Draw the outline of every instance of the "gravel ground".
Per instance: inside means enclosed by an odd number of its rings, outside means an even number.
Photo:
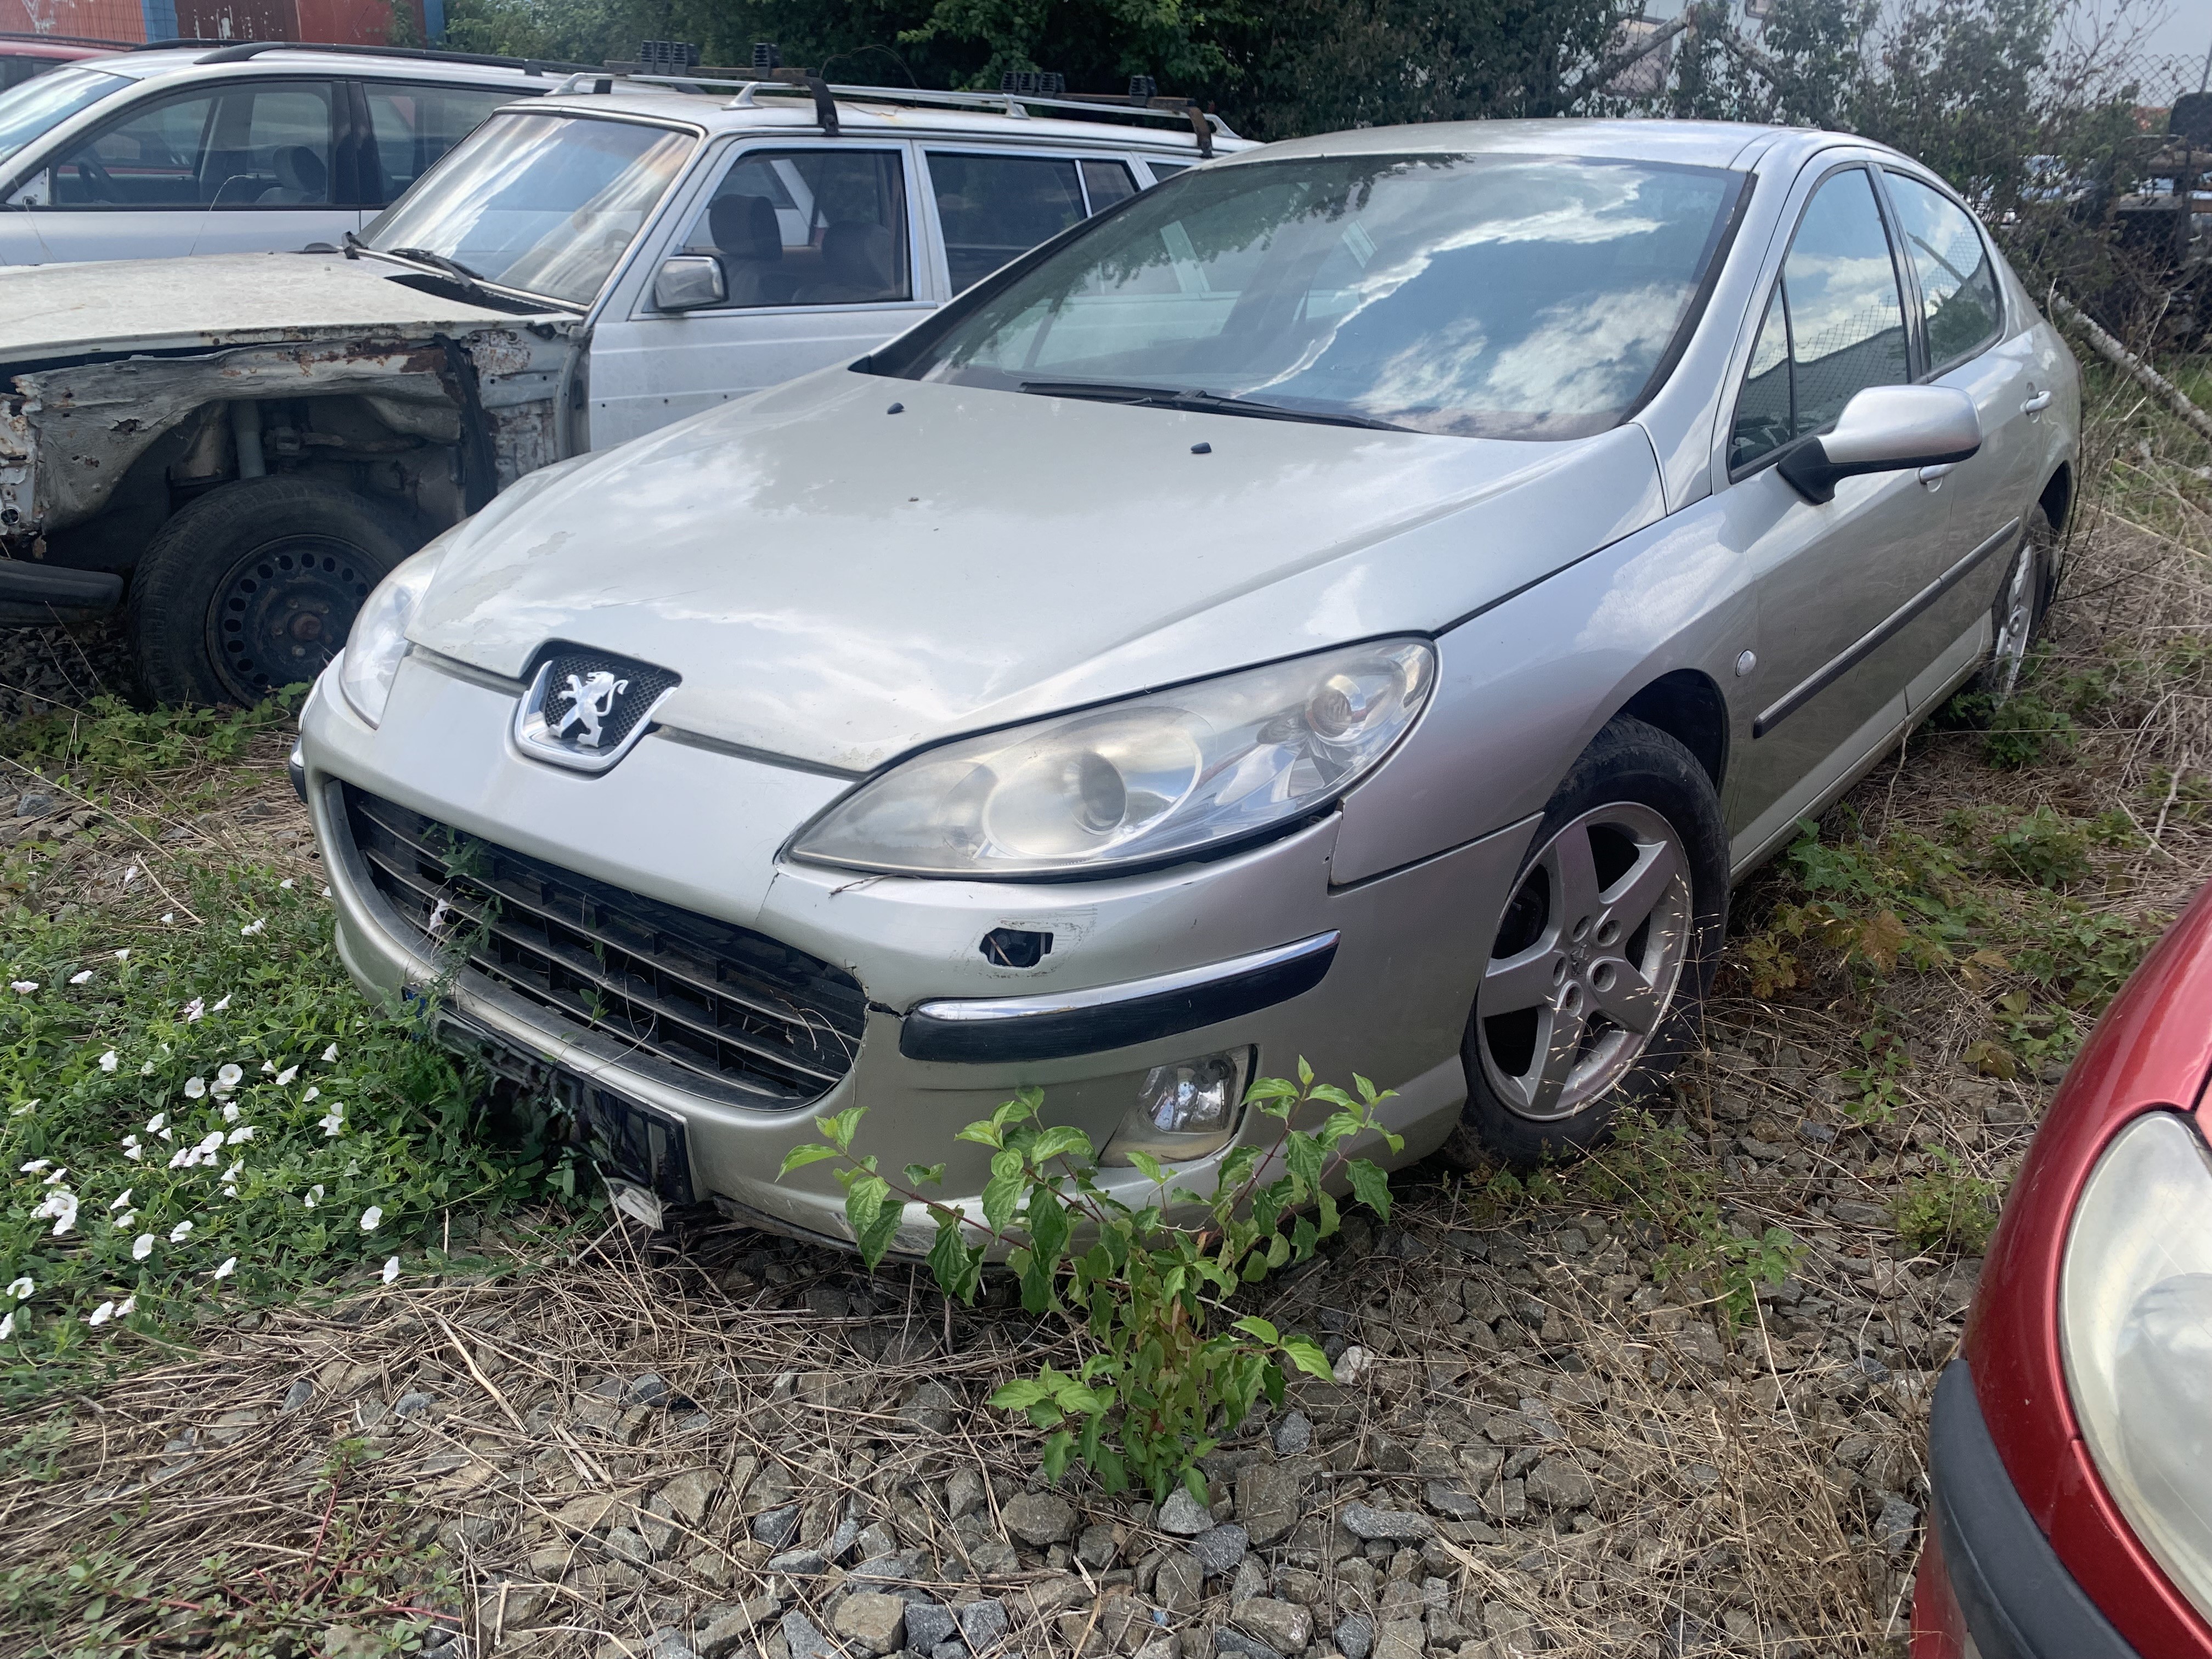
[[[1778,865],[1742,892],[1721,991],[1670,1111],[1603,1156],[1522,1184],[1425,1168],[1403,1175],[1390,1227],[1358,1218],[1308,1268],[1254,1290],[1254,1310],[1324,1338],[1339,1380],[1303,1383],[1205,1461],[1211,1505],[1179,1496],[1161,1509],[1036,1480],[1036,1436],[981,1402],[997,1383],[1066,1347],[996,1289],[981,1309],[946,1310],[925,1279],[693,1216],[657,1236],[615,1229],[588,1243],[447,1236],[481,1269],[211,1321],[198,1353],[163,1357],[32,1425],[0,1468],[0,1584],[59,1626],[0,1628],[0,1653],[115,1650],[70,1636],[92,1591],[21,1588],[72,1560],[119,1584],[100,1613],[146,1651],[185,1651],[223,1623],[319,1620],[314,1651],[636,1655],[676,1659],[1139,1655],[1141,1659],[1504,1659],[1505,1655],[1899,1654],[1925,1507],[1924,1409],[1974,1287],[1989,1214],[2094,1006],[2086,990],[2031,998],[2027,954],[2061,901],[2139,946],[2212,870],[2203,755],[2212,751],[2212,678],[2203,663],[2212,493],[2185,482],[2202,453],[2133,457],[2158,490],[2109,490],[2078,533],[2074,574],[2033,689],[2067,723],[2030,766],[1993,770],[1989,732],[1929,732],[1829,816],[1822,839],[1901,870],[1922,840],[1957,848],[1954,867],[1839,919],[1802,866]],[[79,697],[102,647],[21,634],[0,643],[0,685]],[[2052,887],[1990,873],[1994,835],[2049,807],[2080,857]],[[299,814],[264,756],[240,832],[298,853]],[[1912,943],[1930,905],[1977,920],[1936,959]],[[2131,444],[2140,412],[2112,407],[2098,441]]]

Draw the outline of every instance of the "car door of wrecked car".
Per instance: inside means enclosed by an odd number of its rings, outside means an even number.
[[[1906,684],[1926,663],[1896,639],[1854,661],[1852,647],[1907,603],[1942,553],[1948,501],[1907,471],[1844,478],[1827,503],[1806,501],[1772,465],[1790,447],[1829,428],[1857,390],[1910,380],[1911,362],[1901,279],[1869,167],[1828,154],[1808,162],[1786,251],[1763,286],[1749,325],[1753,342],[1735,399],[1725,403],[1722,460],[1729,529],[1751,562],[1760,608],[1755,652],[1737,665],[1754,718],[1730,769],[1725,806],[1740,864],[1764,851],[1894,736],[1907,719]]]

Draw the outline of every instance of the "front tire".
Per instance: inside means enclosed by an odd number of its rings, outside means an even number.
[[[130,623],[143,687],[161,703],[253,704],[288,684],[313,680],[341,647],[359,607],[379,580],[418,546],[423,538],[400,514],[345,489],[295,477],[274,476],[227,483],[191,501],[164,523],[139,563],[131,585]]]
[[[1447,1152],[1466,1164],[1480,1152],[1519,1168],[1601,1142],[1621,1109],[1656,1103],[1693,1040],[1724,935],[1729,884],[1728,839],[1714,785],[1692,754],[1675,738],[1641,720],[1621,715],[1608,724],[1578,758],[1549,803],[1503,913],[1462,1044],[1469,1092],[1460,1129]]]

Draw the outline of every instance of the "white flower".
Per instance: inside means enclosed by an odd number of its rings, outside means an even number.
[[[240,1115],[241,1109],[235,1103],[226,1103],[222,1113],[223,1121],[228,1123],[234,1123],[237,1121]]]
[[[87,1324],[94,1327],[103,1325],[112,1318],[115,1312],[115,1304],[112,1299],[102,1302],[87,1318]]]
[[[127,866],[123,879],[123,884],[126,886],[140,874],[139,867],[134,864]]]
[[[139,1074],[143,1076],[151,1076],[154,1073],[155,1068],[153,1061],[149,1060],[142,1064]]]
[[[127,961],[131,954],[131,950],[127,947],[116,950],[113,953],[114,959],[119,962]]]
[[[219,1280],[229,1277],[234,1271],[236,1265],[236,1257],[227,1257],[214,1271],[211,1277]]]
[[[187,1168],[198,1164],[198,1154],[192,1147],[179,1147],[172,1155],[167,1166],[171,1169]]]
[[[319,1097],[320,1092],[319,1086],[310,1085],[302,1097],[302,1103],[309,1103]]]
[[[187,1080],[183,1090],[187,1098],[196,1099],[203,1097],[207,1093],[207,1085],[204,1078],[196,1075]]]
[[[118,1198],[111,1202],[110,1207],[112,1211],[124,1210],[130,1207],[132,1197],[132,1189],[127,1188]]]
[[[54,1170],[46,1176],[44,1184],[50,1186],[57,1184],[67,1173],[66,1166]]]
[[[126,1297],[116,1308],[116,1316],[119,1318],[127,1316],[136,1310],[136,1298],[134,1293]]]
[[[93,970],[87,969],[71,975],[69,981],[72,985],[81,985],[89,981],[93,976]]]
[[[33,1219],[54,1218],[52,1236],[58,1237],[69,1231],[74,1225],[79,1206],[76,1197],[66,1188],[57,1188],[52,1190],[40,1206],[32,1212]]]
[[[215,1089],[217,1093],[228,1092],[234,1089],[243,1079],[244,1073],[242,1068],[234,1063],[226,1063],[219,1068]]]
[[[246,1124],[232,1130],[225,1139],[225,1144],[234,1146],[252,1140],[255,1135],[254,1126]]]
[[[140,1234],[133,1243],[131,1255],[135,1261],[143,1261],[152,1252],[157,1240],[153,1233]]]
[[[15,1107],[10,1111],[10,1116],[21,1116],[28,1115],[33,1111],[40,1103],[39,1100],[33,1099]]]
[[[34,993],[39,988],[39,981],[19,980],[10,981],[10,988],[17,994],[26,995]]]
[[[126,1135],[121,1143],[124,1155],[128,1160],[137,1161],[143,1158],[143,1148],[137,1135]]]
[[[299,1069],[297,1064],[283,1069],[276,1074],[276,1082],[278,1086],[287,1086],[297,1075]]]
[[[259,1069],[262,1073],[273,1075],[277,1069],[273,1061],[264,1059]]]
[[[212,1006],[211,1012],[223,1012],[230,1006],[231,997],[230,994],[227,994]]]
[[[318,1126],[321,1127],[327,1137],[336,1137],[343,1132],[344,1124],[343,1103],[334,1103],[330,1111],[318,1121]]]
[[[315,1207],[325,1194],[323,1184],[318,1183],[313,1187],[306,1196],[304,1201],[306,1207],[311,1208]]]
[[[225,1138],[222,1130],[210,1131],[199,1143],[196,1150],[204,1158],[211,1162],[212,1158],[208,1156],[224,1144]]]
[[[382,1217],[381,1206],[371,1206],[363,1212],[359,1221],[360,1229],[365,1232],[374,1231],[380,1223]]]
[[[98,1063],[103,1073],[112,1073],[118,1069],[118,1057],[117,1051],[112,1048],[104,1053],[100,1058]]]
[[[19,1167],[19,1173],[38,1173],[51,1168],[51,1161],[44,1158],[38,1158],[26,1162]]]
[[[281,890],[292,890],[295,885],[295,880],[291,878],[287,878],[280,882],[279,886]]]
[[[383,1282],[389,1284],[394,1282],[398,1275],[400,1267],[399,1259],[396,1255],[386,1259],[380,1273]]]
[[[258,920],[240,928],[241,936],[250,936],[258,935],[265,930],[265,918]]]
[[[188,1219],[179,1222],[172,1230],[168,1237],[171,1243],[180,1243],[190,1236],[194,1228],[194,1223]]]
[[[0,1316],[0,1341],[9,1340],[13,1335],[15,1320],[15,1311],[11,1310],[3,1316]]]
[[[35,1291],[34,1282],[26,1275],[15,1279],[7,1285],[5,1294],[19,1301],[27,1299]]]
[[[218,1178],[220,1182],[226,1184],[235,1183],[240,1177],[243,1167],[241,1160],[233,1163]]]
[[[173,913],[163,913],[161,920],[163,924],[170,924],[173,922],[174,917]]]
[[[183,1011],[187,1022],[196,1022],[202,1018],[204,1010],[204,999],[195,997],[183,1007]],[[164,921],[170,919],[165,916]]]
[[[111,1224],[117,1231],[126,1231],[137,1224],[137,1213],[135,1210],[125,1210],[112,1218]]]
[[[327,1046],[321,1057],[325,1063],[333,1062],[337,1060],[338,1053],[337,1046],[334,1042]]]
[[[330,885],[326,884],[321,887],[321,896],[326,897],[332,897],[332,890]]]
[[[446,922],[450,909],[446,899],[441,898],[435,902],[433,911],[426,925],[426,931],[434,933],[441,930]]]

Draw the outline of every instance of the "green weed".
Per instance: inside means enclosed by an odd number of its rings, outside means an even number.
[[[1930,1148],[1928,1155],[1941,1165],[1938,1170],[1908,1179],[1892,1206],[1899,1234],[1917,1251],[1946,1250],[1972,1256],[1984,1254],[1999,1218],[2002,1190],[1996,1182],[1966,1173],[1957,1158],[1945,1148]]]

